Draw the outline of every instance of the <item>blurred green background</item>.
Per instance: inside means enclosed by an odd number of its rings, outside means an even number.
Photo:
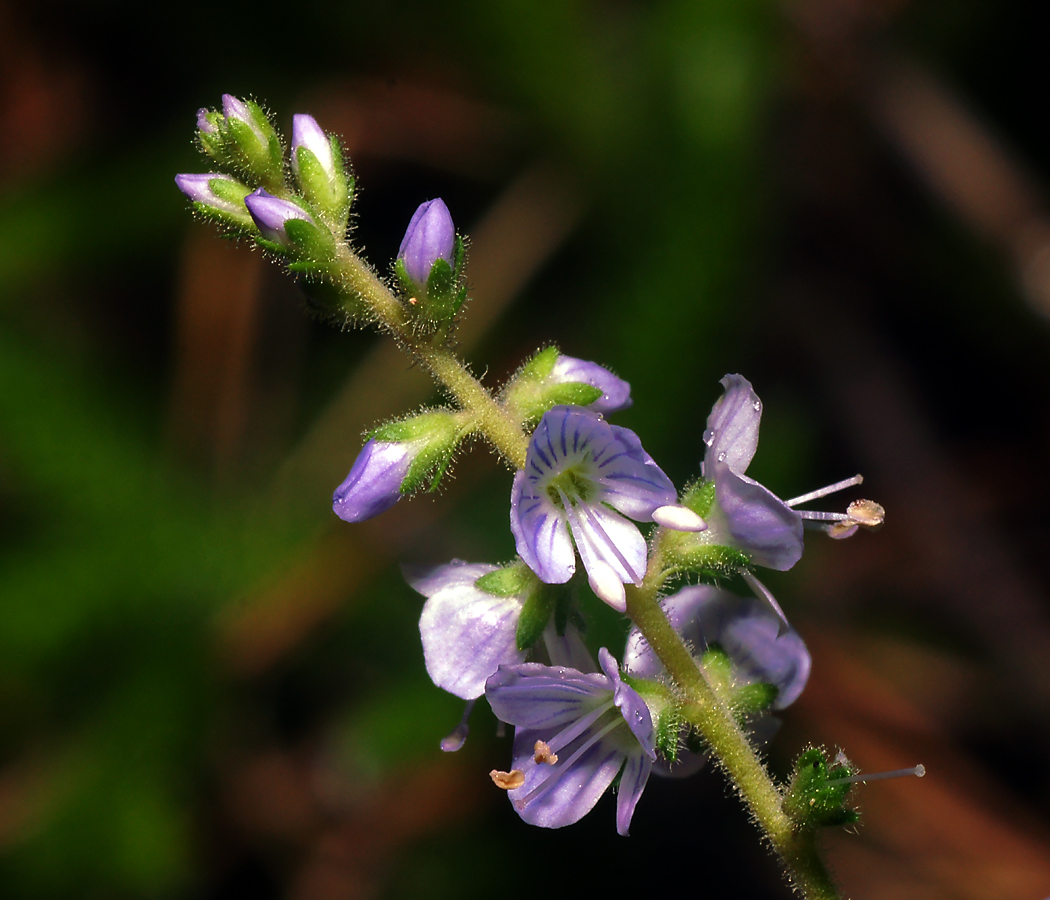
[[[398,562],[499,561],[514,554],[506,516],[510,476],[480,447],[462,457],[440,496],[417,498],[360,527],[334,520],[329,496],[351,465],[366,427],[433,398],[428,380],[370,334],[342,333],[309,319],[294,284],[263,257],[193,221],[172,175],[207,169],[191,145],[195,112],[228,92],[265,101],[286,133],[299,110],[343,137],[359,180],[355,241],[384,273],[416,204],[440,194],[472,241],[468,274],[474,289],[461,347],[494,385],[546,341],[609,366],[633,384],[635,407],[620,417],[679,485],[697,473],[704,420],[727,370],[745,373],[766,403],[761,446],[751,473],[785,497],[863,470],[866,494],[888,506],[886,529],[838,545],[814,536],[797,570],[768,580],[815,654],[813,680],[769,750],[778,773],[808,741],[843,748],[866,771],[925,763],[928,778],[862,789],[863,828],[828,836],[829,859],[852,898],[1043,898],[1050,893],[1050,666],[1047,449],[1050,444],[1050,224],[1040,187],[1050,166],[1042,104],[1049,78],[1037,4],[986,0],[749,0],[397,2],[158,6],[153,26],[127,1],[0,3],[0,890],[5,898],[510,898],[644,890],[742,898],[788,897],[776,865],[718,774],[650,783],[627,840],[615,836],[610,799],[566,832],[525,827],[486,776],[510,754],[488,710],[476,709],[466,750],[451,756],[437,750],[461,709],[426,680],[416,625],[422,600],[401,582]],[[620,626],[592,607],[592,639],[619,652]]]

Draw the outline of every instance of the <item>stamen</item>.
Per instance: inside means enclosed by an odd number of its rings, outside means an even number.
[[[871,774],[860,774],[831,780],[826,782],[826,786],[831,786],[848,783],[864,782],[914,776],[920,778],[924,777],[926,773],[924,765],[920,764],[910,768]]]
[[[440,745],[441,750],[445,752],[455,752],[462,748],[469,733],[468,720],[476,701],[477,700],[471,700],[466,703],[464,712],[460,722],[454,730],[447,736],[441,740]]]
[[[509,791],[519,788],[524,784],[525,778],[524,774],[521,770],[513,769],[508,772],[493,769],[489,774],[494,784],[501,789]]]
[[[614,706],[614,698],[609,700],[585,716],[577,720],[569,727],[552,738],[548,745],[555,753],[565,747],[583,733],[603,715]]]
[[[551,752],[550,746],[542,740],[536,740],[534,747],[534,760],[537,764],[541,764],[545,763],[554,766],[558,761],[558,756]]]
[[[692,532],[700,532],[707,529],[707,525],[703,519],[693,511],[682,505],[668,505],[657,508],[651,515],[652,520],[657,524],[675,531]]]
[[[858,500],[851,503],[847,509],[847,515],[851,520],[859,525],[870,528],[876,528],[882,525],[885,519],[885,509],[879,504],[869,500]]]
[[[852,486],[858,485],[863,483],[863,476],[859,474],[852,477],[816,490],[784,502],[787,506],[791,507],[838,492]]]
[[[820,511],[800,510],[796,512],[802,519],[814,521],[827,521],[840,522],[849,520],[850,516],[845,513],[839,513]]]
[[[622,716],[617,715],[611,722],[594,735],[580,747],[561,765],[562,769],[571,768],[575,762],[595,744],[603,738],[611,731],[624,723]],[[547,784],[557,775],[557,769],[552,768],[548,775],[525,796],[515,802],[515,807],[520,810],[539,795],[545,791]]]
[[[781,620],[777,636],[781,637],[789,630],[790,626],[782,609],[770,591],[750,572],[746,570],[741,570],[740,574],[758,598],[766,602]]]

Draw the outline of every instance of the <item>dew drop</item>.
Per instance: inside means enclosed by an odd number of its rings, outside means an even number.
[[[721,451],[718,455],[718,461],[721,463],[726,461],[727,455],[727,451]]]
[[[707,429],[703,434],[703,440],[705,444],[710,447],[713,443],[715,438],[715,432],[711,429]]]
[[[762,407],[761,400],[755,399],[752,403],[753,409],[757,412],[761,412]]]

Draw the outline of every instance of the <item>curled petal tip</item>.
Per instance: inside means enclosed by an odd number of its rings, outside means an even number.
[[[592,562],[588,572],[588,578],[589,584],[596,596],[616,611],[622,613],[626,613],[626,598],[624,585],[616,571],[608,564],[600,560]]]

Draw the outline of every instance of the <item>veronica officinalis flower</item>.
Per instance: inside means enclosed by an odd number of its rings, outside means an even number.
[[[249,190],[245,185],[228,175],[212,173],[204,174],[180,174],[175,176],[176,185],[193,203],[199,213],[242,229],[251,229],[253,223],[244,202]]]
[[[640,583],[645,573],[648,546],[638,527],[628,520],[649,521],[655,510],[677,502],[673,484],[650,458],[633,432],[606,422],[596,413],[579,407],[557,406],[545,414],[530,440],[525,468],[518,471],[513,482],[510,520],[518,553],[543,582],[565,583],[574,575],[576,563],[574,545],[579,551],[592,588],[599,597],[619,612],[625,610],[624,582]]]
[[[616,818],[618,834],[627,835],[633,812],[647,782],[656,755],[654,729],[650,711],[642,697],[621,679],[615,658],[603,647],[598,654],[602,672],[586,673],[567,667],[550,667],[532,663],[502,667],[487,681],[486,696],[497,718],[515,726],[511,773],[493,773],[493,781],[507,785],[521,784],[508,792],[514,808],[526,823],[556,829],[574,823],[588,813],[620,773]]]
[[[802,639],[794,629],[783,630],[781,618],[763,602],[755,598],[742,598],[710,585],[689,586],[660,602],[670,623],[700,660],[706,661],[707,677],[739,714],[751,714],[784,709],[796,700],[808,680],[811,662],[810,655]],[[639,630],[634,626],[628,637],[624,653],[624,668],[632,678],[664,680],[667,676],[664,667]],[[702,766],[705,758],[702,754],[676,748],[677,734],[671,734],[673,763],[661,760],[656,767],[658,774],[681,776],[692,774]],[[766,714],[748,722],[748,729],[762,741],[771,738],[779,723]]]
[[[548,380],[550,384],[583,383],[599,389],[602,393],[601,397],[586,406],[590,409],[601,414],[610,414],[630,408],[633,402],[630,395],[630,384],[596,363],[560,354],[551,371]]]

